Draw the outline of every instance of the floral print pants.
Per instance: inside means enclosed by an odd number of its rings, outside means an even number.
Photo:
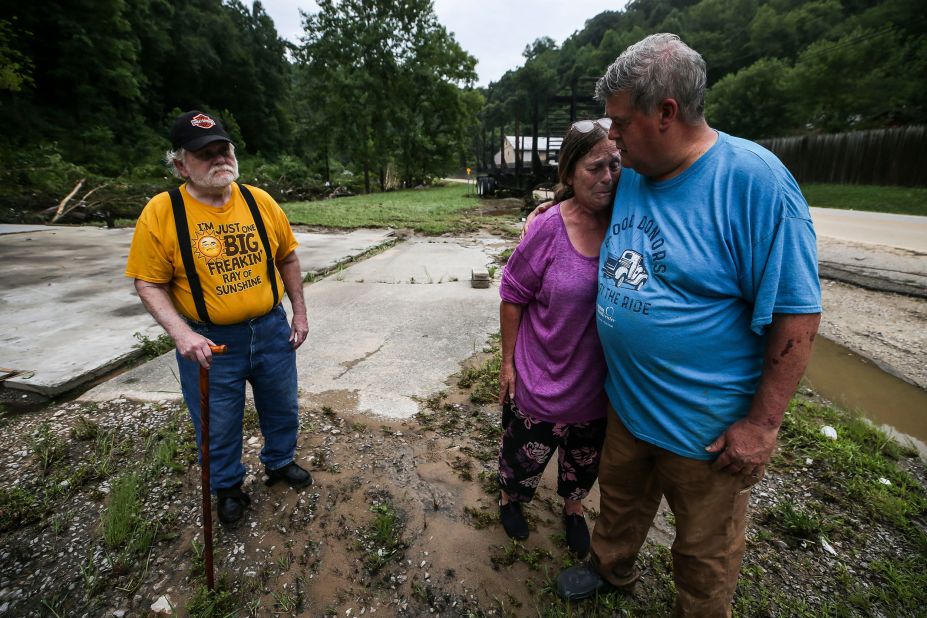
[[[529,502],[533,497],[545,469],[555,450],[558,450],[558,484],[557,493],[565,499],[581,500],[587,496],[597,477],[599,463],[607,422],[606,418],[584,423],[564,424],[536,420],[524,414],[512,400],[503,404],[502,423],[503,433],[499,458],[499,484],[513,502]]]

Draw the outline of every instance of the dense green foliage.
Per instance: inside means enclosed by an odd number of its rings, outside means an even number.
[[[673,32],[702,54],[707,63],[709,90],[706,103],[707,121],[717,128],[752,139],[810,132],[829,132],[921,122],[927,103],[923,80],[927,70],[927,25],[921,1],[913,0],[633,0],[623,11],[606,11],[586,21],[585,27],[566,40],[560,49],[548,38],[539,39],[525,50],[526,64],[509,72],[489,87],[482,119],[487,132],[503,125],[511,135],[515,114],[520,116],[523,133],[530,135],[531,124],[540,124],[542,135],[557,135],[567,127],[554,112],[567,106],[563,101],[551,103],[550,96],[575,91],[578,97],[592,97],[595,80],[627,46],[654,32]]]
[[[370,188],[370,174],[379,175],[380,187],[417,184],[461,166],[464,150],[482,101],[473,87],[475,61],[436,20],[430,0],[320,2],[318,15],[304,15],[304,45],[294,45],[281,39],[261,3],[238,0],[112,0],[26,3],[3,0],[0,21],[0,113],[6,122],[0,141],[0,220],[48,220],[56,204],[82,179],[86,180],[69,204],[83,203],[70,221],[96,217],[110,222],[136,214],[149,196],[173,183],[158,161],[168,147],[167,132],[179,111],[198,108],[220,117],[237,144],[243,180],[260,184],[282,199],[315,199],[343,186],[342,194]]]

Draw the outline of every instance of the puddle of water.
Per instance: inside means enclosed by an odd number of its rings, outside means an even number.
[[[902,443],[907,436],[923,456],[927,458],[927,391],[885,372],[872,362],[859,356],[847,348],[818,335],[815,340],[811,359],[803,380],[820,395],[849,410],[858,411],[878,425],[888,426],[896,434],[901,433]]]

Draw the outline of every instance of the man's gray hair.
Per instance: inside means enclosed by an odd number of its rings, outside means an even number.
[[[672,97],[679,105],[679,118],[689,124],[703,120],[706,83],[706,65],[700,54],[683,43],[677,35],[668,33],[652,34],[630,46],[610,65],[605,74],[596,84],[595,99],[604,102],[610,95],[626,91],[630,93],[632,105],[637,109],[648,114],[655,110],[662,100]]]
[[[175,161],[183,161],[186,153],[185,149],[181,148],[175,149],[177,150],[171,149],[166,152],[164,158],[164,163],[172,175],[179,179],[182,179],[182,177],[174,164]]]

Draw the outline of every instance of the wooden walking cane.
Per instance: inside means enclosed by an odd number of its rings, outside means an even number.
[[[201,446],[201,474],[204,544],[204,557],[207,586],[209,590],[214,590],[213,544],[210,481],[209,436],[210,431],[209,418],[209,369],[200,366],[199,382],[200,386],[200,424]],[[227,350],[227,345],[210,346],[211,353],[216,354],[224,354]]]

